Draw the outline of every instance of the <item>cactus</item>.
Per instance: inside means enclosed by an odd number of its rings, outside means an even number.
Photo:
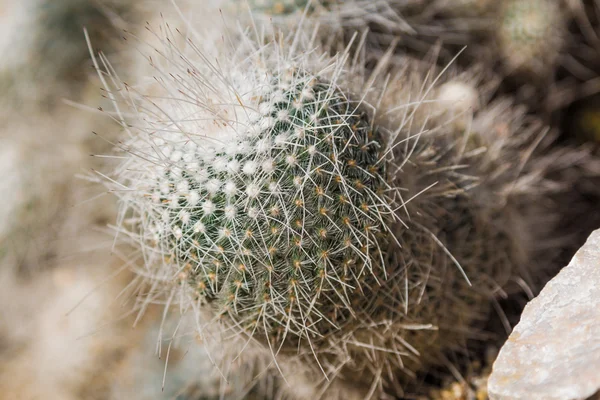
[[[312,393],[329,393],[323,374],[362,397],[403,394],[408,380],[427,365],[442,363],[446,351],[460,351],[487,314],[491,301],[531,258],[531,230],[523,228],[523,203],[545,193],[542,166],[522,167],[518,176],[509,165],[521,163],[542,130],[538,124],[525,122],[522,112],[501,103],[474,117],[472,143],[464,126],[416,117],[431,91],[422,92],[428,81],[423,76],[382,64],[379,70],[390,72],[391,80],[368,79],[345,53],[332,60],[316,51],[300,32],[275,42],[227,31],[238,45],[230,50],[228,41],[205,43],[214,53],[188,39],[185,52],[174,45],[178,38],[165,40],[164,58],[148,60],[156,68],[157,84],[143,89],[147,96],[123,84],[117,88],[138,112],[138,119],[123,122],[129,137],[121,145],[124,160],[108,182],[121,201],[120,231],[141,247],[145,265],[139,272],[153,289],[164,288],[171,299],[212,309],[224,335],[262,343],[284,370],[299,360],[309,371],[294,371],[314,386]],[[442,100],[447,87],[435,92]]]
[[[89,60],[89,49],[83,32],[85,28],[96,47],[108,54],[114,54],[118,48],[118,43],[125,20],[135,21],[136,12],[129,1],[117,2],[110,0],[69,0],[57,2],[46,0],[28,0],[17,6],[10,6],[7,18],[15,20],[13,29],[7,33],[6,43],[0,43],[6,52],[14,53],[0,65],[0,87],[5,97],[10,96],[10,104],[15,107],[23,104],[38,103],[48,107],[54,107],[53,99],[57,96],[81,97],[90,74],[90,69],[85,67]]]
[[[255,61],[245,70],[237,65],[231,75],[240,86],[245,81],[253,83],[240,100],[244,116],[230,100],[206,99],[207,109],[199,121],[214,120],[214,136],[204,137],[205,125],[182,127],[186,132],[202,132],[200,136],[174,133],[137,138],[127,146],[134,153],[142,149],[153,152],[157,168],[151,170],[139,169],[142,159],[131,157],[132,168],[140,171],[140,176],[125,176],[149,197],[142,202],[137,191],[131,201],[125,195],[126,207],[132,207],[141,218],[141,241],[161,243],[163,255],[176,265],[178,278],[195,289],[198,296],[214,305],[219,314],[227,314],[244,329],[280,339],[320,335],[316,324],[336,327],[333,318],[340,304],[349,304],[347,288],[358,285],[361,278],[380,268],[380,253],[389,222],[395,219],[393,211],[394,190],[386,184],[386,164],[382,158],[386,147],[382,134],[371,123],[359,103],[349,100],[335,83],[312,74],[300,65],[277,67],[272,60],[265,61],[269,67],[262,67]],[[218,96],[241,96],[224,88]],[[190,72],[186,79],[196,80],[201,70]],[[227,105],[208,108],[211,103]]]
[[[123,147],[130,154],[116,179],[132,190],[119,191],[124,211],[137,219],[129,232],[145,251],[150,281],[177,282],[185,292],[214,309],[228,329],[256,338],[270,348],[288,353],[305,341],[324,342],[320,338],[339,329],[352,316],[351,294],[360,288],[367,276],[385,277],[380,249],[387,246],[388,227],[394,220],[394,189],[388,185],[385,136],[371,121],[363,105],[350,99],[331,76],[339,71],[334,61],[322,66],[308,52],[286,61],[277,49],[276,43],[270,43],[268,53],[227,55],[217,74],[205,62],[196,62],[189,71],[173,64],[174,74],[196,85],[199,78],[218,86],[209,92],[197,92],[198,101],[205,105],[199,109],[182,98],[156,106],[167,111],[164,117],[147,119],[152,133],[141,126]],[[177,79],[165,83],[166,87],[182,84],[182,94],[189,85]],[[218,78],[224,74],[236,84],[232,89]],[[147,153],[153,168],[135,154]],[[320,76],[313,74],[313,70],[326,71]],[[179,127],[174,132],[169,121]]]
[[[228,382],[215,382],[206,371],[208,356],[172,358],[166,379],[174,378],[163,396],[180,400],[252,397],[261,398],[381,398],[408,395],[415,376],[433,366],[447,364],[447,353],[462,352],[488,315],[491,301],[511,290],[510,281],[536,282],[517,266],[537,267],[535,242],[541,242],[552,229],[553,211],[547,212],[544,195],[556,189],[544,177],[556,157],[531,156],[544,128],[506,98],[490,102],[480,81],[443,78],[431,88],[425,73],[409,74],[398,65],[414,63],[402,55],[395,66],[383,60],[369,77],[344,53],[330,60],[330,48],[318,49],[300,33],[269,35],[221,32],[200,44],[184,38],[186,50],[180,50],[169,35],[178,30],[167,27],[157,37],[167,49],[154,49],[149,62],[156,68],[156,80],[148,87],[122,84],[111,76],[126,101],[134,100],[120,125],[127,131],[117,144],[123,160],[107,183],[121,200],[118,233],[138,243],[143,266],[129,260],[139,275],[131,285],[143,281],[134,298],[143,310],[151,302],[166,304],[165,314],[173,312],[172,302],[194,315],[208,310],[210,323],[224,342],[211,350],[224,358],[217,361]],[[403,45],[417,52],[429,51],[431,37],[443,36],[451,49],[490,33],[487,26],[460,23],[465,18],[489,16],[491,0],[439,1],[425,13],[418,2],[368,2],[379,11],[367,18],[352,6],[366,2],[250,1],[253,9],[291,21],[304,9],[315,26],[332,21],[348,29],[377,27],[367,40],[373,50],[411,25],[416,30]],[[11,221],[10,238],[21,242],[13,225],[46,233],[50,224],[34,216],[32,209],[49,210],[45,192]],[[163,368],[153,369],[143,356],[130,364],[158,393]],[[74,384],[84,397],[97,395],[107,387],[104,375],[89,385],[98,368],[85,370],[86,382]],[[60,62],[51,69],[71,83],[81,80]],[[32,353],[47,354],[34,346],[17,359],[23,372]],[[0,242],[0,260],[3,264],[17,247]],[[64,64],[76,63],[82,47],[74,46]],[[380,10],[392,5],[403,12],[398,20]],[[198,326],[198,342],[204,342],[210,334]],[[42,58],[54,55],[44,46],[37,48]],[[81,363],[72,362],[67,370],[79,373]],[[116,364],[119,351],[111,348],[110,361]],[[64,212],[65,199],[56,201],[58,211]],[[58,246],[43,244],[45,251]],[[179,350],[174,340],[172,356]]]
[[[241,132],[224,148],[194,150],[193,141],[174,147],[168,160],[173,163],[150,191],[158,205],[164,208],[162,221],[156,228],[157,239],[175,251],[172,255],[186,264],[182,276],[203,298],[219,303],[220,312],[235,315],[250,329],[252,324],[269,334],[285,328],[301,336],[307,333],[307,328],[334,311],[333,302],[349,302],[341,285],[355,285],[362,274],[374,270],[381,242],[380,235],[386,232],[386,221],[390,219],[391,209],[386,194],[384,163],[380,162],[384,145],[378,132],[372,128],[366,116],[335,87],[301,71],[290,71],[288,78],[277,73],[258,107],[261,114],[247,132]],[[191,167],[179,161],[198,164]]]
[[[559,55],[565,41],[566,31],[566,20],[563,16],[565,12],[557,1],[549,0],[536,0],[524,2],[516,0],[512,0],[507,2],[502,12],[501,23],[497,38],[504,63],[509,71],[537,78],[547,78],[554,73]]]

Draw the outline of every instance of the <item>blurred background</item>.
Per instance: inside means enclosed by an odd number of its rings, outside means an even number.
[[[230,398],[266,398],[246,382],[224,384],[200,341],[186,318],[163,319],[163,306],[136,304],[134,263],[128,247],[115,239],[118,210],[116,198],[104,187],[105,173],[117,165],[110,156],[122,133],[120,122],[111,115],[112,103],[95,68],[93,58],[101,70],[114,71],[122,82],[135,81],[146,61],[138,55],[138,41],[151,40],[147,26],[175,14],[171,0],[0,0],[0,249],[0,398],[9,400],[132,399],[165,399],[192,400]],[[398,60],[408,57],[429,68],[440,70],[451,63],[451,73],[477,83],[478,95],[470,111],[488,110],[497,99],[510,99],[522,116],[546,127],[547,134],[539,149],[562,152],[551,171],[553,180],[569,189],[548,200],[562,206],[556,226],[563,244],[540,243],[540,248],[554,248],[551,273],[535,277],[540,286],[568,261],[592,231],[600,226],[600,4],[595,0],[429,0],[391,1],[372,13],[362,2],[349,0],[345,3],[366,11],[340,16],[347,33],[368,29],[366,67],[372,66],[392,45]],[[477,356],[462,366],[460,382],[436,370],[423,379],[421,398],[444,399],[485,399],[485,381],[498,348],[518,319],[520,310],[533,293],[526,291],[498,303],[499,311],[484,328],[492,339],[473,345]],[[251,9],[276,25],[292,24],[306,9],[307,1],[223,0],[228,9]],[[187,5],[201,12],[205,4],[192,2]],[[315,2],[315,10],[335,2]]]

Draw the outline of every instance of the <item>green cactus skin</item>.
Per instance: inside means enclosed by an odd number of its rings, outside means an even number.
[[[333,86],[302,72],[295,72],[291,78],[273,82],[272,91],[265,94],[259,105],[262,115],[250,129],[222,151],[207,155],[186,151],[185,145],[173,149],[170,159],[174,168],[166,170],[165,177],[154,190],[155,199],[163,210],[168,232],[159,232],[159,240],[175,250],[173,255],[185,265],[184,278],[207,301],[216,302],[220,313],[235,315],[249,329],[266,330],[269,334],[287,329],[303,336],[308,321],[311,326],[319,319],[328,320],[333,303],[349,303],[344,286],[355,285],[362,275],[372,273],[380,256],[381,238],[391,213],[386,196],[385,164],[381,159],[384,146],[381,135],[371,125],[365,113],[360,111],[357,103],[350,102]],[[197,164],[197,169],[181,168],[180,157]]]
[[[293,32],[300,24],[302,29],[309,30],[314,29],[323,42],[331,46],[350,43],[356,34],[361,35],[365,33],[368,46],[364,49],[375,59],[380,58],[383,51],[393,44],[399,51],[414,54],[419,58],[432,55],[432,49],[436,43],[441,45],[438,56],[440,64],[448,64],[461,49],[471,65],[473,61],[480,63],[484,60],[496,61],[498,57],[497,51],[492,50],[492,43],[498,24],[500,11],[504,0],[438,0],[433,2],[428,0],[314,0],[307,6],[307,1],[282,1],[265,0],[248,2],[255,20],[262,21],[262,25],[268,29],[274,27]],[[232,7],[239,12],[241,7],[237,1]],[[307,10],[306,18],[302,17]]]

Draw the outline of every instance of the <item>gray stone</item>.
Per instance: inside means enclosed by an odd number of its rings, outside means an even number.
[[[578,251],[569,264],[553,279],[545,286],[540,295],[531,301],[525,308],[520,321],[501,350],[493,368],[488,385],[491,400],[526,399],[560,400],[583,399],[588,398],[600,390],[600,230],[596,230],[588,239],[585,245]]]

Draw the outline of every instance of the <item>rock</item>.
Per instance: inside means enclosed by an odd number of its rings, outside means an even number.
[[[525,308],[520,321],[501,350],[493,368],[488,385],[491,400],[523,399],[566,400],[588,398],[600,390],[600,230],[596,230],[588,239],[586,243],[575,255],[568,266],[546,285],[538,297],[531,301]]]

